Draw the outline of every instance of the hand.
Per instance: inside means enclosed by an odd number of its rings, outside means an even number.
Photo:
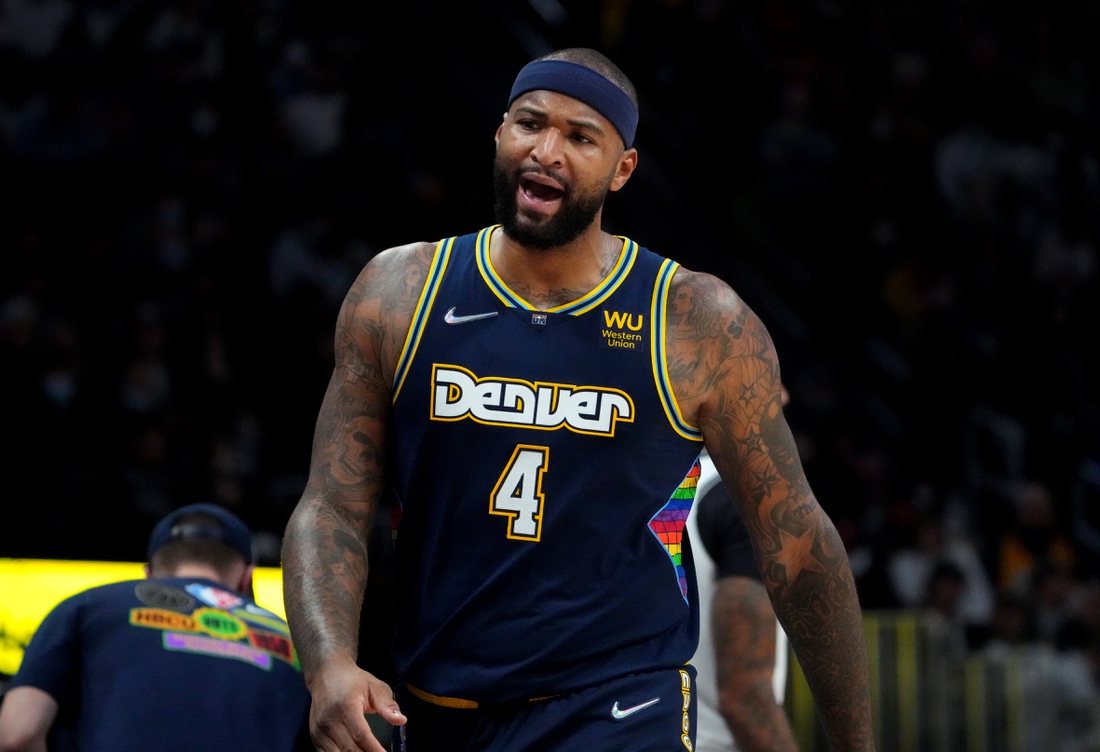
[[[312,741],[319,752],[350,752],[357,749],[366,752],[387,752],[373,735],[365,718],[365,713],[376,713],[392,725],[404,725],[406,720],[393,697],[392,689],[385,683],[349,662],[325,665],[309,682],[312,699],[310,714],[310,732]]]

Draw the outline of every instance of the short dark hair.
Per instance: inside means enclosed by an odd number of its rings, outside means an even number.
[[[581,65],[598,73],[610,81],[627,94],[634,105],[638,107],[638,98],[636,88],[625,74],[607,57],[596,50],[588,48],[569,48],[552,52],[537,59],[540,60],[559,60]]]
[[[150,560],[150,568],[156,572],[175,572],[180,565],[187,563],[199,563],[212,566],[222,579],[230,579],[239,565],[248,563],[237,550],[232,547],[208,538],[184,538],[172,540],[157,548]],[[215,516],[199,512],[185,514],[176,521],[177,525],[211,526],[216,528],[221,523]]]

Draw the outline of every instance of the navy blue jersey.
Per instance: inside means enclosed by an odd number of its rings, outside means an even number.
[[[455,709],[422,700],[406,688],[398,687],[396,696],[408,723],[396,729],[393,752],[543,752],[551,751],[620,752],[666,752],[695,749],[695,720],[699,704],[693,688],[695,671],[691,665],[632,674],[558,696],[520,703],[510,707],[511,712],[500,712],[500,708],[480,709]]]
[[[78,749],[120,752],[223,750],[288,751],[294,749],[308,714],[309,698],[285,621],[244,597],[202,578],[178,578],[122,582],[89,589],[62,602],[47,616],[32,638],[12,686],[33,686],[50,694],[59,703],[59,721]]]
[[[683,532],[698,476],[699,431],[682,420],[665,372],[663,342],[667,289],[677,266],[624,238],[618,263],[601,285],[577,301],[540,312],[507,287],[491,267],[488,230],[440,242],[393,381],[396,486],[402,509],[396,548],[397,625],[393,654],[399,677],[424,698],[461,707],[524,700],[585,687],[625,674],[684,665],[694,653],[698,631],[694,573]]]

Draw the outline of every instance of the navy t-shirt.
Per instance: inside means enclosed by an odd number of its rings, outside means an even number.
[[[285,621],[250,600],[206,579],[175,578],[121,582],[90,589],[61,602],[42,622],[27,649],[12,686],[32,686],[49,693],[59,704],[58,724],[65,726],[76,747],[85,752],[195,752],[199,750],[252,750],[267,752],[294,749],[306,721],[310,700]]]

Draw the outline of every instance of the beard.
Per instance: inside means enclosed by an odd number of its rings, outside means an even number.
[[[526,248],[542,251],[561,247],[571,242],[591,226],[604,203],[609,191],[610,177],[594,190],[587,192],[575,192],[572,183],[567,183],[551,173],[528,169],[509,171],[498,156],[494,161],[494,210],[496,219],[510,239]],[[547,220],[522,213],[517,204],[516,198],[523,175],[535,172],[551,175],[563,186],[563,194],[558,211]]]

